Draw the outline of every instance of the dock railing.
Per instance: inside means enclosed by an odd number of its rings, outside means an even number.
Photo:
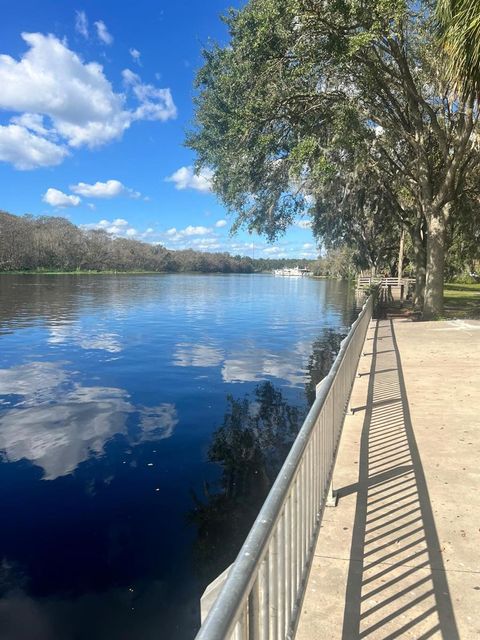
[[[235,561],[228,571],[222,587],[197,635],[196,640],[281,640],[294,637],[318,533],[325,506],[331,493],[332,476],[344,420],[360,356],[373,310],[373,297],[370,296],[340,347],[339,352],[329,373],[317,387],[317,396],[300,430],[269,494]]]

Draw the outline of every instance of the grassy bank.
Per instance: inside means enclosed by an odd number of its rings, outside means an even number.
[[[155,274],[164,273],[166,272],[152,271],[129,271],[107,270],[73,270],[75,271],[54,270],[48,269],[50,270],[28,270],[6,271],[0,271],[0,275],[97,275],[101,274],[112,275],[151,274]]]
[[[446,283],[444,290],[444,314],[446,318],[473,318],[480,319],[480,283],[474,284],[460,284]]]

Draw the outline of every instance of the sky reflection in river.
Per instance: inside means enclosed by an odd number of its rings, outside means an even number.
[[[343,283],[280,279],[269,276],[100,276],[0,276],[0,497],[4,516],[0,533],[0,638],[10,640],[177,639],[192,638],[199,619],[198,598],[206,583],[231,560],[270,485],[314,395],[315,385],[327,371],[352,318],[353,301]]]

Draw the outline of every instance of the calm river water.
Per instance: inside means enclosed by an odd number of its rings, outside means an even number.
[[[0,639],[7,640],[184,640],[192,638],[199,623],[199,597],[204,587],[232,561],[313,399],[315,385],[327,372],[340,342],[354,316],[354,299],[346,285],[335,282],[256,275],[12,276],[0,276]]]

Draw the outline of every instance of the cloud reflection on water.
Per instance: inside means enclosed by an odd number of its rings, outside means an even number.
[[[65,370],[60,363],[33,362],[33,363],[0,370],[0,395],[22,398],[0,414],[0,450],[7,461],[14,462],[26,458],[44,470],[44,479],[49,480],[72,473],[78,465],[92,457],[101,455],[107,442],[114,436],[120,434],[126,437],[131,444],[170,437],[178,421],[176,409],[172,403],[165,403],[152,407],[136,406],[131,403],[127,392],[121,388],[93,386],[89,387],[83,386],[74,380],[74,374]],[[130,436],[127,429],[127,417],[136,411],[139,416],[140,435]]]
[[[61,344],[70,343],[75,344],[86,350],[103,350],[112,353],[122,352],[123,348],[117,334],[96,328],[92,330],[83,328],[77,323],[64,321],[57,323],[53,322],[49,324],[49,337],[46,341],[50,344]]]
[[[212,346],[206,345],[187,343],[178,343],[175,348],[173,362],[174,366],[187,367],[193,366],[198,367],[212,367],[220,365],[224,357],[223,350]]]
[[[230,352],[211,344],[191,343],[185,342],[177,343],[174,350],[173,361],[174,366],[187,367],[221,367],[222,380],[227,383],[244,382],[259,382],[271,377],[283,380],[295,387],[300,387],[305,383],[306,369],[302,368],[301,361],[306,359],[310,353],[312,346],[311,341],[297,341],[288,353],[275,353],[247,343],[244,348],[238,348]]]

